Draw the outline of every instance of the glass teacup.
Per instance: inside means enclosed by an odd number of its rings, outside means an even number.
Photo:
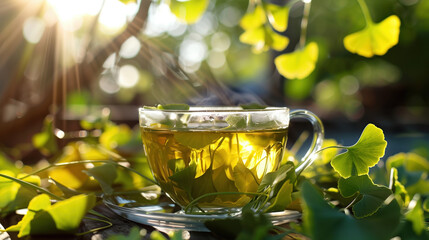
[[[192,107],[188,110],[164,110],[153,108],[139,108],[139,116],[142,139],[145,152],[153,175],[163,191],[176,203],[182,207],[186,206],[195,199],[199,199],[198,208],[206,212],[223,212],[238,211],[252,199],[252,193],[256,192],[262,179],[266,174],[277,170],[283,157],[287,139],[290,119],[298,117],[308,119],[313,125],[314,135],[312,143],[299,166],[295,170],[300,172],[313,162],[315,156],[315,152],[321,148],[323,136],[323,125],[317,116],[307,110],[296,110],[292,111],[284,107],[270,107],[263,109],[245,110],[239,107]]]

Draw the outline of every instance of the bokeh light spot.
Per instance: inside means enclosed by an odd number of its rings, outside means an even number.
[[[133,36],[129,38],[122,44],[119,54],[120,56],[127,59],[135,57],[138,53],[141,47],[141,43],[140,42],[136,37]]]
[[[125,65],[119,68],[118,85],[123,88],[129,88],[134,87],[137,83],[139,79],[139,73],[136,67],[132,65]]]
[[[35,17],[30,17],[24,22],[23,29],[23,34],[25,39],[29,42],[35,44],[39,42],[44,32],[45,28],[45,24],[43,20],[39,18]]]

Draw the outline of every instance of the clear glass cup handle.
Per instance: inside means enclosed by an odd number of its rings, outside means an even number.
[[[313,163],[317,156],[316,152],[320,150],[322,146],[324,135],[324,128],[322,123],[320,119],[313,113],[307,110],[299,109],[290,111],[290,118],[291,120],[295,118],[301,118],[309,120],[313,127],[313,139],[310,147],[300,162],[300,163],[296,169],[296,174],[298,175],[306,168]]]

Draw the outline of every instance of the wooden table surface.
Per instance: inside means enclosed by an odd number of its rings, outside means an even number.
[[[22,240],[69,240],[103,240],[108,238],[109,236],[117,234],[123,234],[128,235],[129,231],[135,226],[141,229],[146,229],[147,233],[143,239],[149,239],[150,233],[155,230],[153,227],[133,222],[119,216],[110,210],[109,208],[102,204],[94,208],[94,210],[110,218],[113,225],[112,227],[93,233],[87,234],[80,236],[33,236],[22,238],[17,237],[16,233],[10,233],[9,235],[6,233],[0,234],[0,240],[13,240],[17,239]],[[88,219],[84,219],[81,226],[79,231],[82,232],[88,231],[95,228],[103,226],[104,224],[100,222]],[[209,240],[218,239],[214,235],[210,233],[194,232],[190,232],[190,239],[205,239]],[[12,215],[7,217],[0,220],[0,222],[5,228],[13,224],[15,224],[19,221],[21,217],[16,215]],[[166,234],[163,235],[167,236]]]

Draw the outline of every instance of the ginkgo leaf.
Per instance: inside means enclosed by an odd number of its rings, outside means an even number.
[[[112,185],[114,182],[117,176],[116,168],[113,164],[107,163],[102,165],[94,167],[90,169],[82,171],[84,172],[89,176],[91,176],[95,178],[99,183],[104,193],[110,194],[114,192],[113,191]]]
[[[391,168],[391,174],[394,176],[390,176],[391,181],[390,186],[392,186],[392,191],[394,192],[395,196],[399,203],[403,206],[407,206],[410,200],[409,194],[408,193],[406,189],[401,183],[402,182],[398,181],[398,172],[396,168]]]
[[[368,174],[370,167],[374,166],[378,162],[380,158],[384,156],[386,145],[387,147],[387,142],[385,141],[383,131],[379,128],[372,124],[368,124],[363,131],[357,143],[352,146],[346,147],[347,151],[343,153],[336,156],[331,162],[332,167],[344,178],[352,176]]]
[[[36,190],[22,185],[14,181],[12,181],[1,176],[0,177],[0,212],[4,213],[8,213],[16,210],[22,208],[26,207],[33,197],[37,195]],[[16,177],[21,179],[27,182],[35,185],[40,186],[41,182],[40,177],[33,175],[29,176],[26,174],[18,174]],[[4,170],[0,170],[0,174],[11,177],[15,178],[15,175],[12,171]]]
[[[257,181],[255,177],[256,174],[254,173],[249,169],[248,169],[240,160],[234,168],[234,172],[235,184],[237,188],[240,192],[256,192],[258,188],[259,183]]]
[[[173,14],[180,20],[185,22],[188,24],[192,24],[198,21],[202,16],[207,8],[209,1],[209,0],[170,0],[170,9]]]
[[[423,211],[421,199],[419,195],[415,195],[413,199],[410,203],[409,208],[410,210],[405,214],[405,218],[412,223],[412,227],[414,232],[418,235],[422,235],[421,234],[425,229],[425,220],[424,211]]]
[[[265,211],[266,212],[282,211],[286,209],[286,208],[292,201],[292,197],[293,185],[290,180],[287,180],[281,187],[278,193],[274,198],[271,204]]]
[[[275,58],[275,63],[276,67],[280,74],[287,78],[292,79],[302,79],[310,75],[314,71],[318,57],[319,50],[317,43],[311,42],[302,49],[297,50],[291,53],[283,54]]]
[[[240,21],[240,26],[245,30],[253,29],[257,28],[261,26],[266,23],[266,18],[263,7],[259,5],[257,5],[251,12],[247,12],[242,18]]]
[[[266,4],[267,16],[270,23],[273,28],[278,31],[281,32],[285,31],[287,29],[288,23],[289,7],[287,6],[280,6],[273,4],[268,4],[270,3]]]
[[[260,27],[249,29],[242,33],[239,38],[241,42],[248,44],[253,46],[252,51],[256,54],[267,51],[271,48],[277,51],[281,51],[287,46],[289,42],[288,38],[277,33],[273,31],[270,27],[264,26],[260,26]]]
[[[81,195],[75,196],[52,205],[51,204],[49,196],[45,194],[41,194],[31,200],[28,207],[29,211],[18,224],[14,225],[7,229],[7,231],[19,231],[18,237],[28,236],[26,235],[48,234],[71,233],[77,230],[84,216],[90,209],[94,207],[96,199],[94,194],[86,195]]]
[[[213,133],[207,134],[199,134],[197,135],[192,132],[176,132],[174,135],[175,140],[181,144],[192,148],[195,149],[200,149],[208,145],[213,143],[223,136],[222,135],[222,134]]]
[[[318,190],[306,181],[302,184],[301,193],[304,202],[303,209],[303,225],[309,237],[314,240],[322,240],[326,239],[335,240],[351,239],[355,240],[359,240],[363,239],[368,240],[391,239],[393,234],[392,230],[396,229],[399,226],[401,217],[400,207],[394,199],[383,206],[374,214],[365,218],[357,219],[350,215],[347,215],[339,211],[328,204]]]
[[[369,58],[375,55],[384,55],[391,47],[395,46],[398,42],[400,30],[400,19],[396,15],[392,15],[385,19],[379,23],[368,22],[367,26],[363,30],[347,35],[344,39],[344,45],[346,49],[352,53],[355,53],[365,57]]]
[[[368,216],[373,214],[381,207],[384,202],[392,193],[390,189],[385,186],[374,184],[367,174],[360,176],[353,176],[346,179],[340,178],[338,182],[338,188],[340,192],[343,197],[350,197],[357,193],[363,195],[362,199],[353,205],[353,210],[355,217],[360,218]]]

